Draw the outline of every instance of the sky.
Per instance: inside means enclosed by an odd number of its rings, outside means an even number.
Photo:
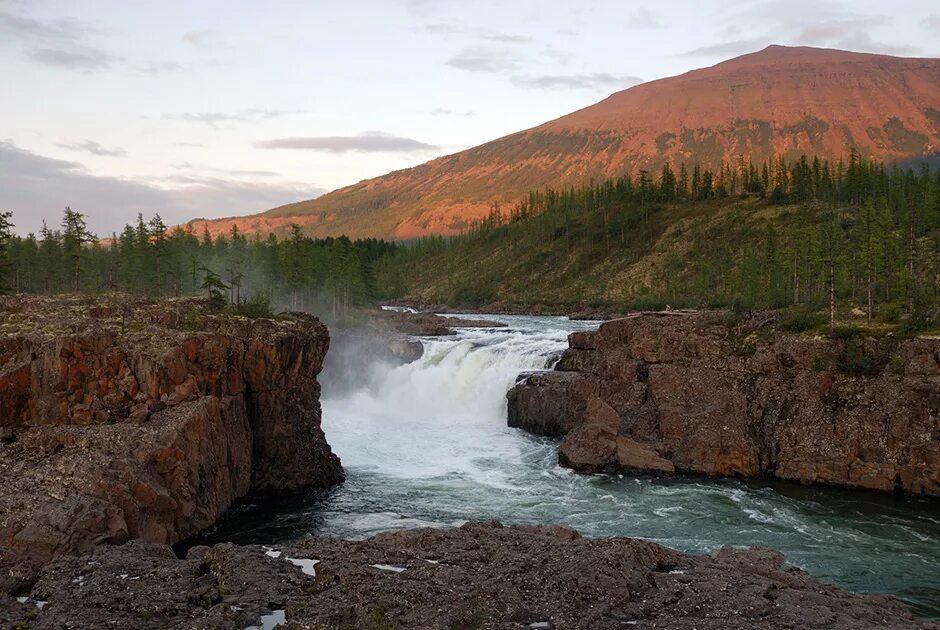
[[[0,210],[13,210],[18,232],[38,231],[44,217],[55,227],[66,204],[86,215],[91,229],[105,237],[142,213],[147,217],[158,212],[169,225],[195,218],[252,214],[455,152],[558,117],[637,84],[713,64],[773,44],[821,46],[906,56],[940,57],[940,6],[933,0],[858,0],[666,1],[582,0],[575,2],[512,0],[356,0],[334,1],[164,0],[158,3],[103,0],[0,0]]]

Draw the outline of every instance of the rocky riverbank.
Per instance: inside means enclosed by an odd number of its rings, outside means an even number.
[[[0,477],[0,590],[11,594],[33,579],[38,566],[60,555],[86,552],[101,544],[119,544],[134,538],[157,543],[175,543],[207,528],[238,499],[250,493],[283,493],[331,485],[344,479],[342,469],[320,430],[319,384],[316,380],[329,346],[328,330],[314,317],[299,315],[278,319],[251,319],[214,313],[203,301],[185,299],[154,302],[113,295],[109,298],[5,298],[0,304]]]
[[[362,542],[312,538],[290,546],[267,547],[222,545],[192,548],[185,559],[176,559],[166,546],[134,542],[120,547],[106,546],[83,558],[61,558],[45,568],[37,582],[17,599],[0,596],[0,623],[28,628],[242,628],[283,623],[295,628],[517,628],[521,629],[692,628],[938,628],[937,624],[918,623],[904,606],[892,598],[851,595],[784,564],[782,554],[766,549],[736,550],[725,548],[713,557],[683,554],[646,541],[623,538],[590,540],[562,527],[503,527],[495,523],[480,523],[447,530],[421,529],[382,535]]]
[[[554,371],[525,376],[509,394],[509,424],[543,435],[563,436],[559,457],[562,464],[583,472],[633,470],[667,473],[682,471],[711,475],[766,476],[798,481],[934,496],[940,493],[940,339],[835,338],[783,332],[773,315],[756,315],[741,319],[726,314],[684,312],[637,315],[604,323],[597,331],[571,334],[568,349]]]

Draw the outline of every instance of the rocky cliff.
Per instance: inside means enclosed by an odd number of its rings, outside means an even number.
[[[597,332],[574,333],[556,371],[524,376],[509,394],[509,424],[543,435],[564,436],[558,456],[562,464],[584,472],[635,470],[668,473],[682,471],[712,475],[756,476],[934,496],[940,495],[940,339],[845,339],[781,332],[773,316],[753,316],[742,320],[718,313],[670,313],[637,315],[604,323]]]
[[[280,623],[298,628],[519,629],[525,630],[647,628],[937,628],[936,624],[916,622],[907,608],[891,597],[851,595],[784,564],[782,554],[766,549],[735,550],[727,547],[712,557],[680,553],[646,541],[623,538],[589,540],[563,527],[503,527],[496,523],[480,523],[447,530],[422,529],[383,535],[364,541],[313,539],[275,548],[219,546],[193,548],[184,560],[176,559],[167,547],[134,541],[122,547],[104,546],[85,558],[63,557],[44,569],[39,580],[16,599],[0,594],[0,624],[44,628],[271,628]]]
[[[283,319],[253,319],[217,314],[198,300],[143,301],[113,296],[99,300],[72,298],[8,298],[0,302],[0,473],[0,563],[14,568],[0,578],[0,590],[30,573],[31,567],[61,554],[87,551],[99,543],[122,543],[134,537],[157,543],[174,543],[209,527],[235,500],[249,493],[276,493],[330,485],[343,479],[343,470],[321,432],[318,377],[330,340],[326,329],[316,318],[299,315]]]

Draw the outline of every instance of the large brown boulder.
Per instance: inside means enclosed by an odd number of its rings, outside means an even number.
[[[212,525],[236,500],[252,492],[277,493],[327,486],[343,479],[343,470],[321,431],[318,376],[330,342],[326,328],[316,318],[300,315],[279,319],[250,319],[214,313],[205,303],[196,300],[134,301],[123,296],[93,300],[68,298],[8,298],[0,304],[0,418],[5,438],[0,454],[0,564],[28,574],[31,566],[65,553],[85,552],[102,543],[120,543],[136,538],[158,543],[176,543]]]
[[[560,461],[579,470],[606,469],[691,472],[711,475],[770,476],[797,481],[940,496],[940,339],[843,339],[786,333],[777,328],[773,315],[759,314],[740,320],[721,313],[673,312],[637,315],[603,323],[597,331],[572,333],[568,348],[554,372],[524,377],[508,395],[510,424],[540,434],[566,436]],[[592,414],[586,412],[588,401],[596,397],[612,408],[620,419],[617,462],[610,458],[610,435],[590,427]]]

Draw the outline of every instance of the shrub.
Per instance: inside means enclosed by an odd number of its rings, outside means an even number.
[[[912,335],[929,329],[936,325],[937,321],[934,313],[922,304],[915,302],[914,309],[901,326],[901,332],[907,335]]]
[[[842,340],[852,340],[858,337],[861,333],[861,328],[854,325],[841,325],[835,327],[830,333],[830,338]]]
[[[826,316],[821,313],[801,309],[788,311],[781,318],[780,325],[782,329],[791,332],[803,332],[820,328],[825,324],[827,320]]]
[[[854,338],[846,341],[844,347],[837,360],[837,369],[842,373],[853,376],[864,376],[868,377],[878,375],[882,370],[885,364],[884,358],[872,355],[866,353],[863,347]]]
[[[249,299],[245,299],[236,304],[231,307],[231,311],[235,314],[251,318],[270,318],[274,316],[271,306],[269,297],[264,294],[259,294]]]

